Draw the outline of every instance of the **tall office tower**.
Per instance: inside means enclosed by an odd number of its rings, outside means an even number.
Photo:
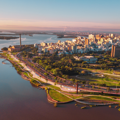
[[[89,40],[87,39],[85,39],[85,45],[89,45]]]
[[[120,46],[116,45],[112,45],[111,56],[112,57],[120,57]]]
[[[72,51],[73,53],[77,53],[77,45],[73,45],[75,46],[72,46]]]

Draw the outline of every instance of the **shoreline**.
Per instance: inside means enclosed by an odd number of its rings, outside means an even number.
[[[47,93],[47,91],[46,91],[46,94],[47,94],[47,99],[48,99],[48,101],[51,101],[52,103],[56,103],[57,102],[58,104],[61,103],[62,104],[68,103],[73,101],[75,101],[75,99],[73,99],[71,101],[67,101],[67,102],[60,102],[55,100],[53,98],[52,99],[50,95],[48,95],[49,93]],[[7,58],[7,56],[0,55],[3,56],[3,59],[5,59],[8,60],[11,64],[14,64],[15,63],[15,64],[20,61],[19,60],[17,60],[14,58],[15,61],[13,61]],[[25,79],[25,80],[30,81],[31,79],[31,78],[23,74],[24,72],[21,73],[20,75],[21,75],[22,78]],[[33,73],[30,71],[30,73],[32,73],[34,77],[33,77],[33,80],[34,78],[38,79],[38,77],[36,78],[36,76],[34,76],[34,72]],[[20,65],[22,65],[24,67],[24,69],[26,69],[25,66],[23,65],[23,63],[20,63]],[[42,80],[43,82],[46,82]],[[110,103],[112,105],[113,103]],[[12,59],[12,56],[9,54],[11,56]],[[20,67],[20,66],[17,66]],[[49,83],[49,84],[51,84]],[[63,95],[65,95],[63,94]],[[78,100],[76,99],[76,100]],[[40,78],[41,79],[41,78]],[[43,78],[42,78],[43,79]],[[37,80],[36,80],[37,81]],[[46,86],[45,86],[46,87]],[[70,93],[69,93],[70,94]]]

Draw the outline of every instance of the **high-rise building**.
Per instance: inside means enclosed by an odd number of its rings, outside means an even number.
[[[77,45],[73,45],[75,46],[72,46],[72,51],[73,53],[77,53]]]
[[[111,56],[112,57],[120,57],[120,46],[116,45],[112,45]]]
[[[89,37],[89,39],[92,39],[94,41],[95,40],[94,35],[90,34]]]
[[[85,39],[85,45],[89,45],[89,40],[87,39]]]

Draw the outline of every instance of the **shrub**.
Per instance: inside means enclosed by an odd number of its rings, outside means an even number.
[[[81,109],[85,109],[86,107],[87,106],[83,106],[82,108],[81,106]]]
[[[57,103],[54,103],[54,107],[57,107]]]

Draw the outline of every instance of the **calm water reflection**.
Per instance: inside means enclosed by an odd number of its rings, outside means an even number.
[[[2,64],[3,59],[0,59],[0,120],[81,120],[114,120],[119,120],[120,116],[120,113],[117,109],[105,107],[97,107],[81,110],[81,106],[75,107],[74,103],[59,105],[59,107],[55,108],[54,108],[52,104],[48,103],[48,102],[46,98],[46,94],[44,90],[40,90],[32,86],[29,81],[23,80],[20,75],[19,75],[11,64]]]

